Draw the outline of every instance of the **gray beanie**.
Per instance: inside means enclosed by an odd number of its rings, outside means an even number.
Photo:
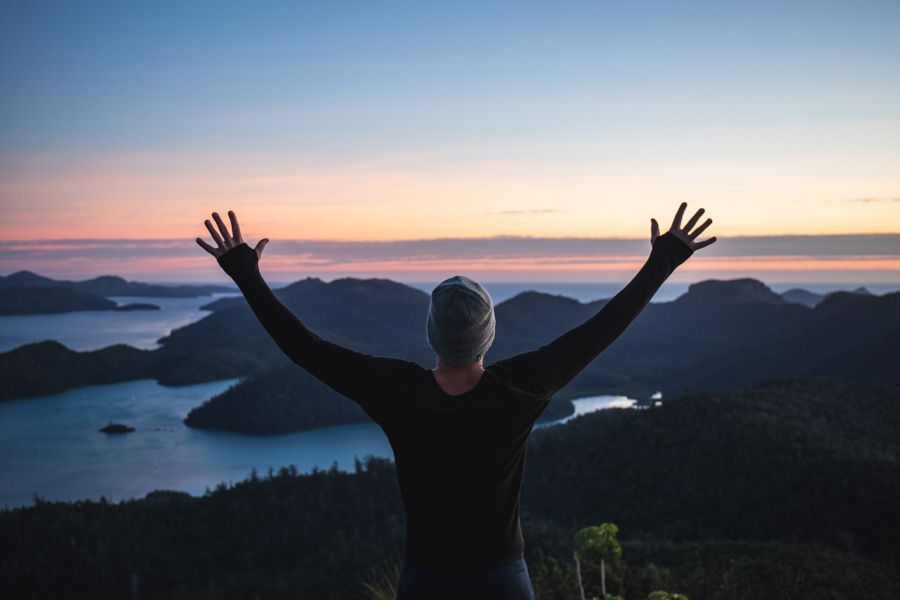
[[[436,354],[448,363],[456,365],[470,364],[479,360],[493,343],[495,334],[495,318],[492,300],[487,291],[478,283],[464,276],[456,275],[443,281],[432,291],[427,320],[426,334],[428,342]]]

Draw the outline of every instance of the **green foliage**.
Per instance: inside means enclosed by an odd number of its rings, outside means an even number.
[[[712,394],[702,394],[671,400],[653,411],[607,410],[585,415],[562,426],[537,430],[532,434],[522,495],[522,508],[551,522],[570,525],[614,521],[629,537],[679,541],[730,539],[764,541],[780,540],[821,544],[900,567],[900,530],[885,523],[900,524],[900,392],[897,388],[818,380],[790,380]]]
[[[672,593],[665,591],[660,590],[652,592],[648,595],[646,600],[689,600],[687,596],[677,593]]]
[[[614,523],[602,523],[601,525],[586,527],[576,532],[575,537],[576,547],[581,557],[590,560],[611,560],[622,556],[622,548],[615,536],[619,529]]]
[[[366,595],[367,600],[395,600],[397,593],[397,587],[402,570],[402,561],[395,559],[386,559],[371,575],[364,580],[363,585]]]

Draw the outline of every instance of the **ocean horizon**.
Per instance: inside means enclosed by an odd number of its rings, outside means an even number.
[[[550,294],[567,296],[583,303],[612,297],[627,284],[627,281],[617,282],[543,282],[521,281],[517,282],[495,281],[475,279],[486,288],[495,303],[502,302],[524,291],[532,290]],[[877,295],[900,291],[900,281],[895,283],[873,282],[769,282],[759,279],[778,294],[794,288],[802,288],[811,292],[823,294],[835,291],[850,291],[862,286]],[[700,281],[724,278],[711,277],[692,282],[666,281],[654,296],[652,302],[665,302],[673,300],[688,291],[689,286]],[[429,293],[442,280],[426,281],[403,281],[394,279],[386,278]],[[269,286],[274,289],[287,286],[301,279],[286,281],[269,281]],[[187,285],[183,282],[140,280],[148,283],[168,286]],[[231,283],[199,282],[192,285],[222,285],[234,287],[236,294],[238,288]],[[327,283],[344,277],[335,277],[331,279],[322,279]]]

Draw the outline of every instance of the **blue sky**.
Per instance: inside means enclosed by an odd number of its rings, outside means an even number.
[[[461,238],[484,240],[515,235],[564,239],[646,238],[651,216],[668,223],[681,200],[706,209],[719,240],[704,256],[736,256],[740,236],[900,234],[900,2],[737,2],[407,3],[5,2],[0,26],[0,237],[29,244],[50,240],[150,240],[168,239],[190,252],[211,211],[237,210],[250,237],[284,240],[283,248],[312,241],[380,242]],[[56,264],[6,250],[0,265],[9,270],[40,267],[84,277],[95,275],[89,253],[74,261],[69,247]],[[900,246],[880,258],[878,281],[900,280]],[[773,265],[748,254],[745,268],[734,271],[767,277]],[[134,275],[167,275],[171,267],[150,258]],[[184,276],[213,275],[207,256],[194,255],[198,263]],[[302,275],[306,265],[284,262],[281,276]],[[788,251],[797,269],[804,270],[804,245]],[[103,272],[127,272],[135,264],[107,262]],[[826,267],[836,273],[861,266],[852,261]]]
[[[851,124],[889,122],[895,128],[900,89],[900,2],[684,3],[662,2],[504,3],[394,3],[6,2],[1,36],[3,151],[179,149],[292,151],[357,155],[425,151],[464,157],[481,152],[515,152],[516,144],[548,143],[615,151],[615,145],[665,129],[678,136],[780,127],[801,136],[825,122],[830,130]]]

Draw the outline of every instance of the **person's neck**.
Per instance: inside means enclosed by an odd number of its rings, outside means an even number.
[[[483,358],[476,362],[465,365],[457,365],[448,363],[439,357],[438,357],[436,366],[433,371],[457,376],[471,373],[476,374],[484,370],[483,362]]]
[[[435,380],[444,392],[451,395],[458,395],[467,392],[475,387],[480,381],[485,372],[482,358],[477,362],[466,365],[453,365],[445,362],[439,358],[436,366],[432,371]]]

